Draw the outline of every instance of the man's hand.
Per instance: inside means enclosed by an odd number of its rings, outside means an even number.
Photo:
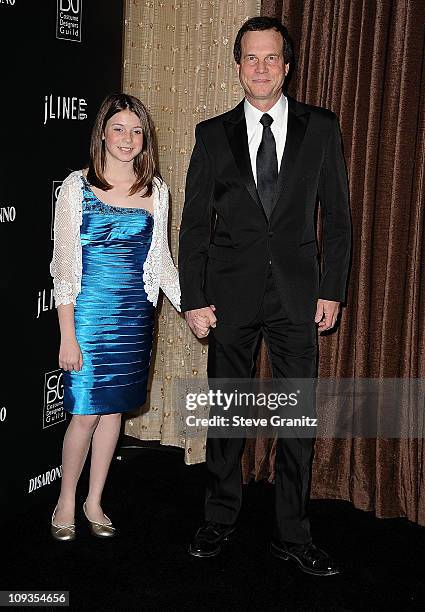
[[[187,323],[194,334],[199,338],[203,338],[208,335],[210,327],[215,328],[217,320],[213,312],[217,309],[212,304],[211,306],[187,311],[184,313]]]
[[[340,307],[340,303],[335,301],[331,301],[322,299],[318,299],[317,304],[315,319],[315,323],[319,323],[318,324],[319,333],[331,329],[335,325],[339,311]]]

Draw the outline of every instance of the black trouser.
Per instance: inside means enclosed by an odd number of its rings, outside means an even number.
[[[230,325],[220,323],[219,312],[217,328],[211,330],[209,338],[208,378],[249,378],[253,376],[257,349],[261,333],[268,347],[274,378],[314,378],[316,374],[317,332],[315,323],[292,324],[286,316],[270,270],[262,306],[257,317],[248,325]],[[309,521],[306,512],[309,490],[313,442],[312,438],[287,438],[280,437],[277,442],[275,466],[275,501],[276,519],[274,537],[284,541],[303,544],[311,541]],[[208,475],[205,510],[205,519],[226,524],[234,523],[239,513],[242,497],[241,459],[245,439],[221,439],[207,438],[206,463]]]

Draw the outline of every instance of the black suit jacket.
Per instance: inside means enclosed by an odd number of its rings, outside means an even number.
[[[187,174],[185,202],[180,230],[179,269],[182,297],[182,312],[214,304],[218,320],[227,323],[247,323],[255,317],[261,305],[268,270],[271,261],[273,276],[288,317],[293,323],[313,321],[318,297],[343,302],[345,298],[351,246],[351,225],[348,198],[347,174],[342,151],[340,131],[336,115],[329,110],[304,104],[288,97],[288,121],[286,142],[280,168],[273,210],[268,219],[258,196],[250,161],[243,101],[231,111],[199,123],[196,127],[196,140]],[[316,211],[318,199],[321,207],[322,229],[322,270],[320,274],[316,234]]]

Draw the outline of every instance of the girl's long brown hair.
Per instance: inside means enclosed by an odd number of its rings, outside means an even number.
[[[134,171],[136,178],[129,191],[129,195],[135,194],[146,188],[145,196],[150,196],[152,193],[154,177],[161,178],[157,165],[153,123],[147,110],[141,101],[136,97],[122,93],[114,93],[107,96],[103,101],[97,114],[91,135],[90,150],[90,160],[88,166],[87,179],[89,183],[105,191],[113,187],[105,180],[104,173],[106,160],[104,134],[106,124],[110,118],[120,111],[127,109],[132,112],[139,118],[143,132],[143,149],[133,161]]]

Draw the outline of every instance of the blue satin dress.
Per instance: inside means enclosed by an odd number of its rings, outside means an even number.
[[[151,243],[154,219],[145,209],[116,207],[100,202],[83,177],[83,201],[81,233],[82,251],[82,280],[81,291],[77,298],[74,311],[76,335],[83,355],[83,366],[80,372],[64,372],[64,407],[69,413],[83,415],[121,413],[138,408],[145,402],[152,345],[154,318],[154,306],[147,299],[143,281],[143,266]]]

